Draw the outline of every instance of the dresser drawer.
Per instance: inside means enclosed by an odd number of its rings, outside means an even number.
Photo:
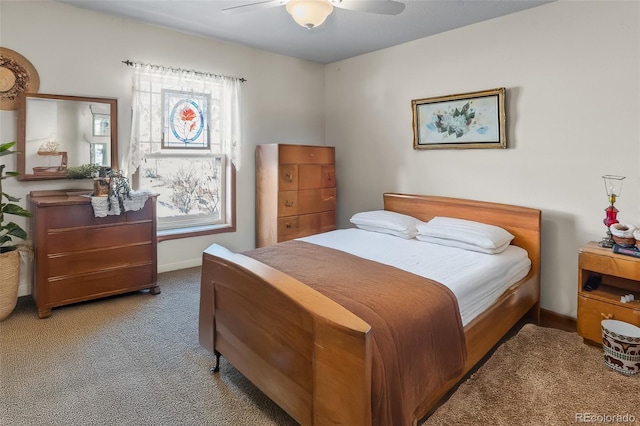
[[[280,164],[294,163],[305,164],[331,164],[335,162],[335,151],[333,147],[311,146],[289,145],[279,145],[279,160]]]
[[[41,210],[43,215],[46,215],[46,224],[42,224],[48,229],[52,229],[69,228],[87,226],[96,226],[114,224],[119,224],[130,221],[154,220],[154,209],[146,208],[136,211],[130,211],[125,214],[119,215],[110,215],[103,217],[95,217],[93,208],[89,202],[88,204],[74,205],[72,209],[67,206],[52,206]],[[148,199],[146,204],[154,202]]]
[[[49,295],[47,305],[54,306],[116,294],[134,291],[138,289],[148,288],[156,283],[154,275],[155,265],[150,263],[109,270],[105,270],[79,275],[49,278],[47,291]]]
[[[77,227],[101,225],[116,224],[126,222],[126,215],[113,215],[100,218],[96,218],[91,204],[84,204],[82,205],[74,205],[72,209],[67,206],[54,206],[41,209],[42,214],[46,217],[46,223],[41,224],[47,229],[56,229]]]
[[[589,298],[590,297],[578,296],[578,311],[577,330],[579,335],[586,339],[596,343],[602,344],[601,321],[607,316],[611,315],[610,319],[620,320],[640,327],[640,311],[637,309],[630,309],[631,306],[639,306],[635,304],[628,307],[623,307],[619,305]]]
[[[105,270],[152,262],[153,258],[152,244],[137,244],[123,247],[123,246],[106,249],[99,249],[87,250],[57,254],[49,254],[46,266],[48,272],[47,277],[54,277],[69,276],[96,271]]]
[[[76,228],[67,228],[60,230],[52,230],[47,233],[47,250],[49,254],[87,250],[120,246],[124,244],[150,243],[155,236],[153,233],[153,225],[150,221],[141,223],[127,223],[116,226],[84,227]]]
[[[335,211],[316,213],[278,219],[278,242],[335,230]]]

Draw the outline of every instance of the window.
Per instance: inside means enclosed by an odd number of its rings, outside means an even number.
[[[135,65],[131,152],[130,159],[131,171],[135,170],[134,186],[146,188],[158,193],[157,215],[159,239],[177,238],[234,229],[234,172],[238,168],[237,155],[239,150],[238,79],[144,65]]]

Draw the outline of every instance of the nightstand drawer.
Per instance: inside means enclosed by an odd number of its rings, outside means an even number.
[[[599,273],[632,280],[640,281],[640,263],[638,259],[630,256],[612,253],[611,249],[607,249],[596,247],[591,247],[588,249],[583,249],[579,256],[579,268]]]
[[[601,322],[607,316],[612,315],[608,318],[630,323],[640,327],[640,303],[636,302],[630,303],[623,306],[619,304],[609,303],[589,298],[582,295],[578,297],[578,309],[577,330],[579,335],[586,339],[598,344],[602,344]]]

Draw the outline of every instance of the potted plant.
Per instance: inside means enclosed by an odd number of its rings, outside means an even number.
[[[5,171],[6,164],[0,164],[0,321],[6,318],[14,310],[17,300],[17,292],[19,284],[20,258],[18,250],[19,246],[15,240],[24,240],[28,237],[26,231],[18,225],[8,219],[7,215],[13,215],[25,217],[30,217],[31,213],[18,205],[13,203],[20,201],[20,199],[5,193],[2,187],[2,183],[6,179],[18,176],[19,172],[11,171]],[[16,142],[0,143],[0,157],[17,153],[10,150]]]
[[[67,169],[67,177],[70,179],[82,179],[93,178],[94,182],[93,197],[106,197],[108,205],[108,210],[112,211],[112,197],[117,200],[120,214],[125,213],[124,198],[131,199],[131,189],[129,179],[118,170],[105,166],[100,166],[93,164],[85,164]]]

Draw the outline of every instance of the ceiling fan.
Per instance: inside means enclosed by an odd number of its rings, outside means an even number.
[[[402,3],[394,0],[266,0],[254,3],[222,9],[222,12],[232,13],[239,12],[246,12],[258,9],[265,8],[275,7],[284,5],[287,11],[298,24],[308,29],[321,25],[332,12],[334,7],[361,12],[390,15],[396,15],[402,12],[406,6]]]

